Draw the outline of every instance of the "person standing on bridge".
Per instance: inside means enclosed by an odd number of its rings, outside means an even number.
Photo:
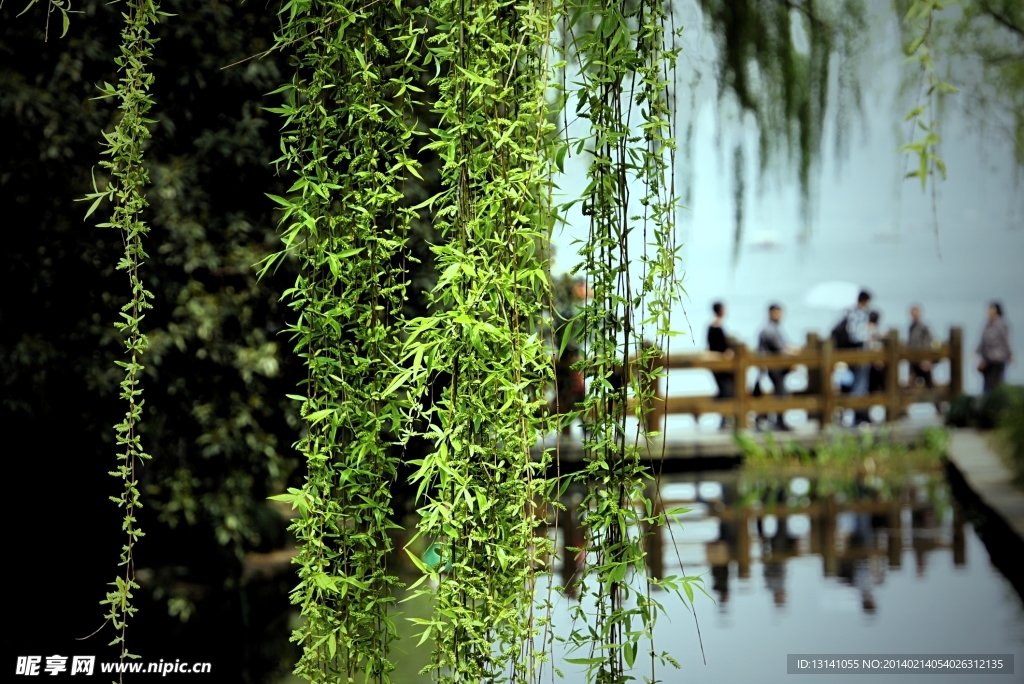
[[[856,306],[847,312],[843,320],[833,333],[834,339],[837,332],[840,333],[836,348],[864,349],[869,341],[869,326],[871,295],[867,290],[861,290],[858,296]],[[859,364],[851,366],[854,376],[854,382],[850,392],[851,396],[863,396],[869,393],[871,364]],[[867,411],[862,408],[854,411],[854,425],[870,422]]]
[[[711,306],[715,317],[709,326],[707,334],[707,342],[709,351],[723,354],[724,358],[731,358],[734,353],[729,339],[722,326],[726,310],[724,305],[721,301],[717,301]],[[734,395],[733,374],[725,372],[715,372],[714,378],[718,387],[717,398],[728,398]]]
[[[783,312],[781,305],[774,303],[769,306],[769,321],[761,331],[758,338],[758,351],[767,354],[795,354],[795,349],[788,345],[780,328]],[[773,394],[777,397],[783,397],[787,395],[785,387],[785,378],[790,369],[768,369],[767,374],[773,385]],[[775,415],[775,424],[778,429],[788,431],[789,427],[785,423],[782,411]],[[759,374],[758,383],[760,383],[761,375]]]
[[[1010,345],[1008,327],[1003,317],[1003,310],[1000,303],[994,301],[989,304],[988,311],[988,321],[983,331],[981,340],[976,350],[981,359],[978,365],[978,369],[983,375],[984,380],[983,393],[987,394],[994,390],[1002,383],[1006,365],[1012,362],[1012,351]]]
[[[734,354],[733,347],[722,326],[725,313],[725,306],[721,301],[717,301],[711,306],[715,317],[708,328],[707,339],[709,351],[722,354],[727,359],[732,358]],[[713,376],[718,388],[717,399],[727,399],[734,396],[735,378],[734,374],[729,372],[714,372]],[[724,429],[727,425],[727,418],[723,415],[720,427]]]

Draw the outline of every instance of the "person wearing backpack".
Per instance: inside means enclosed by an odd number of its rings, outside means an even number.
[[[830,333],[834,349],[846,349],[851,348],[851,343],[848,331],[848,325],[850,313],[848,309],[843,315],[839,322],[834,326]]]
[[[871,295],[867,290],[861,290],[858,296],[856,306],[846,312],[843,318],[835,327],[832,332],[832,338],[836,349],[864,349],[869,337],[869,327]],[[868,394],[871,368],[870,363],[851,366],[854,376],[854,383],[849,393],[853,396],[863,396]],[[855,424],[868,422],[868,413],[864,410],[856,410],[854,416]]]

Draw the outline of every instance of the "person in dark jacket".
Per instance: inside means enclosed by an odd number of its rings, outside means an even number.
[[[722,326],[725,313],[725,305],[719,301],[712,304],[712,309],[715,316],[708,329],[707,340],[709,351],[720,353],[727,358],[731,358],[733,354],[728,338]],[[713,372],[718,389],[717,398],[723,399],[734,396],[734,374],[726,372]]]
[[[988,394],[1002,383],[1006,365],[1012,362],[1012,352],[1009,339],[1009,329],[1003,317],[1003,310],[1001,304],[997,302],[991,302],[988,308],[988,321],[983,331],[981,340],[976,350],[981,359],[978,365],[978,370],[983,374],[984,382],[983,393]]]

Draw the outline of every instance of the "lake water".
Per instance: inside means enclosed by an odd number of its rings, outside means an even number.
[[[701,574],[712,599],[696,599],[697,627],[693,615],[669,594],[659,594],[667,610],[656,628],[655,649],[670,651],[683,668],[658,667],[659,680],[670,683],[787,682],[786,653],[855,654],[1015,654],[1015,675],[930,675],[929,681],[974,682],[1021,681],[1024,664],[1024,603],[1009,581],[990,562],[989,553],[965,515],[964,506],[954,498],[941,470],[912,476],[901,485],[827,481],[809,477],[766,477],[737,471],[678,475],[665,478],[661,489],[668,507],[684,503],[694,509],[650,546],[652,575],[688,574]],[[402,627],[405,637],[396,658],[398,684],[427,681],[414,673],[428,660],[428,647],[414,648],[413,629]],[[571,597],[558,598],[553,615],[556,633],[567,633]],[[559,662],[567,684],[583,684],[583,671]],[[426,600],[402,604],[413,615],[430,610]],[[876,675],[871,682],[914,681],[907,675]],[[557,581],[564,582],[574,568],[556,564]],[[557,531],[560,545],[565,530]]]

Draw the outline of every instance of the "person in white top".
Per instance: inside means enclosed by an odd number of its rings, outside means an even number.
[[[871,295],[867,290],[863,290],[858,294],[857,305],[847,314],[847,332],[851,348],[865,348],[869,340],[870,334],[869,327]],[[871,368],[870,364],[853,365],[854,383],[850,393],[853,396],[863,396],[869,393],[870,374]],[[868,422],[868,413],[864,410],[856,410],[854,416],[855,424]]]

